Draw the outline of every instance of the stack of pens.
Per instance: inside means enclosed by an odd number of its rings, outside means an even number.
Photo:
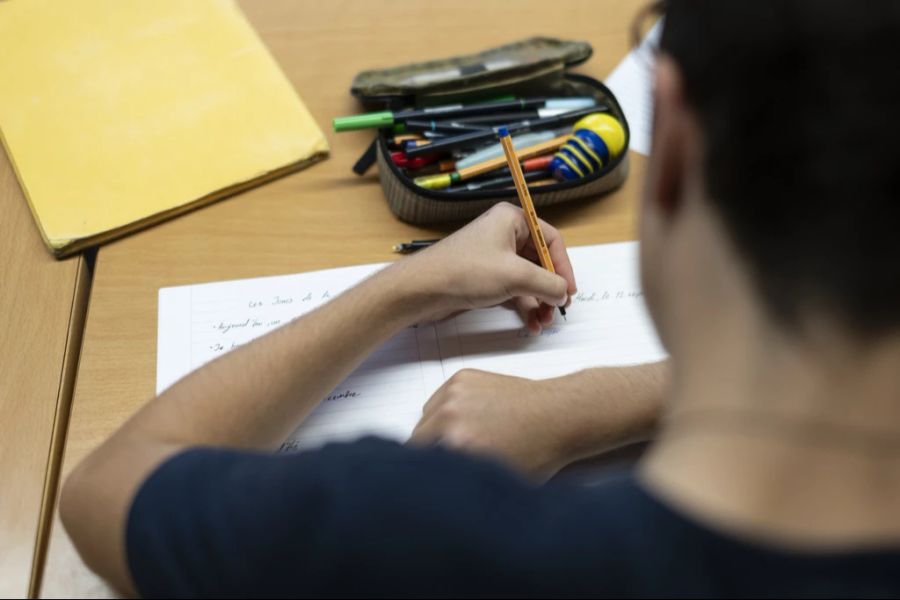
[[[452,193],[488,190],[514,189],[514,182],[497,136],[500,128],[508,129],[528,186],[539,186],[582,177],[600,170],[623,149],[625,134],[617,120],[609,115],[609,108],[592,97],[569,97],[565,98],[507,98],[485,102],[379,112],[334,118],[333,125],[336,132],[370,128],[386,130],[391,161],[421,188]]]

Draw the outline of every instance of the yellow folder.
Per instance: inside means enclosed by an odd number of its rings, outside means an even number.
[[[49,250],[59,257],[105,241],[303,167],[328,155],[326,139],[293,88],[232,0],[0,0],[0,134]]]

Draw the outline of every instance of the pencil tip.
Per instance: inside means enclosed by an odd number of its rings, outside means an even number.
[[[565,308],[563,307],[559,307],[560,314],[561,314],[565,321],[567,321],[566,312]]]

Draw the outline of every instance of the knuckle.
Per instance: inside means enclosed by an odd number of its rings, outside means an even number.
[[[472,447],[474,441],[472,436],[466,428],[462,427],[453,427],[448,429],[443,437],[444,441],[449,447],[458,448]]]
[[[442,404],[448,399],[456,395],[461,387],[461,383],[460,379],[457,375],[453,375],[444,383],[441,389]]]
[[[453,402],[448,402],[439,407],[436,412],[436,416],[440,422],[444,422],[444,423],[456,420],[459,414],[458,407]]]
[[[510,203],[504,201],[496,204],[489,210],[491,212],[499,217],[504,219],[509,222],[512,222],[519,217],[519,209]]]
[[[431,413],[439,407],[443,403],[444,399],[443,395],[440,395],[440,393],[437,393],[423,405],[422,410],[422,415],[427,415]]]
[[[458,385],[463,384],[470,381],[473,377],[476,371],[472,369],[466,368],[462,369],[456,373],[450,378],[449,383],[453,383]]]
[[[461,395],[466,384],[461,383],[458,379],[450,379],[443,385],[443,397],[440,406],[444,405],[452,399]]]
[[[557,277],[555,284],[555,288],[557,295],[561,296],[567,294],[568,288],[568,284],[565,279],[561,277]]]
[[[458,392],[465,391],[471,391],[473,386],[483,379],[485,372],[477,369],[469,368],[464,368],[459,371],[449,379],[455,383]]]
[[[495,204],[491,207],[491,211],[503,214],[504,213],[513,213],[514,209],[513,205],[508,202],[502,201]]]
[[[485,217],[492,218],[500,218],[503,214],[503,209],[501,205],[503,203],[499,203],[490,207],[484,214]]]

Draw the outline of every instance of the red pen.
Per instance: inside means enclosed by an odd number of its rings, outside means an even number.
[[[413,169],[418,169],[435,161],[439,158],[439,154],[431,154],[412,158],[408,158],[404,152],[400,151],[391,152],[391,158],[393,163],[400,168]]]

